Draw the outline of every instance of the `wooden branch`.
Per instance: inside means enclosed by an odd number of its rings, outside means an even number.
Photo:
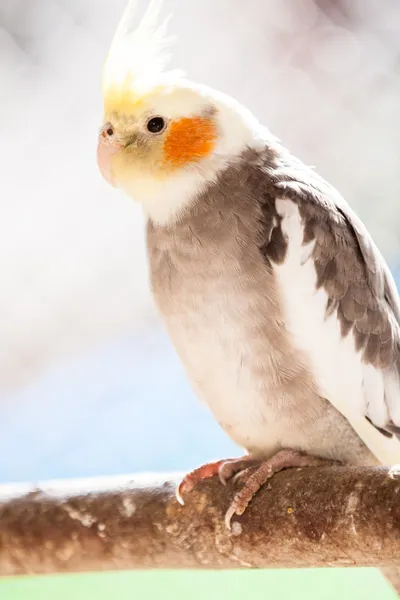
[[[0,575],[154,568],[310,567],[323,566],[400,566],[400,471],[376,468],[320,467],[284,471],[277,475],[257,495],[243,516],[235,519],[232,533],[225,531],[223,518],[234,491],[233,485],[223,486],[215,479],[205,482],[188,495],[184,508],[178,504],[174,496],[177,479],[167,481],[138,476],[85,481],[49,483],[34,489],[23,486],[0,486]]]

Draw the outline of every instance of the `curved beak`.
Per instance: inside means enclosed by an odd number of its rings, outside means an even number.
[[[99,133],[97,151],[97,162],[101,174],[108,183],[115,186],[115,182],[112,170],[112,158],[123,148],[123,144],[115,140],[111,140],[107,135],[104,126]]]

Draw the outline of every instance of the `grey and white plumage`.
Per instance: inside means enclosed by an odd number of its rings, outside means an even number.
[[[148,218],[147,240],[152,289],[158,308],[193,386],[229,436],[257,460],[268,460],[287,447],[306,454],[356,465],[400,462],[400,303],[391,274],[365,228],[341,196],[311,169],[293,157],[256,118],[233,98],[185,79],[179,71],[165,71],[166,26],[157,22],[161,0],[153,0],[138,28],[130,31],[130,6],[122,19],[105,65],[103,84],[105,114],[98,145],[99,168],[106,179],[140,202]],[[290,451],[276,467],[289,466]],[[147,125],[156,117],[160,125],[156,131]]]
[[[400,357],[399,302],[392,278],[385,263],[362,224],[335,190],[280,146],[271,135],[263,150],[247,150],[208,186],[173,224],[157,225],[150,220],[148,227],[148,252],[154,296],[171,338],[199,397],[204,400],[228,435],[250,453],[267,457],[287,447],[353,464],[393,463],[400,460],[400,443],[396,436],[400,430]]]
[[[98,142],[98,167],[107,181],[140,202],[147,216],[147,244],[153,297],[197,395],[207,404],[226,433],[249,453],[243,459],[206,464],[185,477],[177,492],[178,499],[200,479],[218,473],[222,481],[249,465],[256,469],[233,499],[224,519],[229,528],[232,515],[241,514],[264,481],[284,467],[319,464],[323,458],[355,465],[400,464],[400,301],[389,269],[360,221],[337,191],[282,147],[273,135],[233,98],[185,79],[180,72],[166,70],[166,22],[159,24],[160,0],[152,0],[139,26],[132,30],[130,1],[110,48],[103,75],[104,119]],[[162,118],[162,128],[155,132],[147,126],[153,117]]]

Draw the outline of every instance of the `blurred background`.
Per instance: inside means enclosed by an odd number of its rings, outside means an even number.
[[[126,0],[0,0],[0,157],[1,161],[0,278],[0,482],[99,475],[136,471],[185,470],[214,457],[240,454],[215,424],[207,409],[196,402],[157,316],[149,292],[144,245],[144,222],[139,205],[107,186],[98,173],[95,158],[97,132],[102,120],[101,68]],[[394,0],[165,0],[166,11],[172,10],[171,32],[179,35],[172,64],[185,70],[189,78],[209,84],[240,99],[296,154],[336,185],[366,223],[397,277],[400,254],[400,180],[399,176],[400,114],[400,2]],[[382,599],[392,595],[376,573],[370,571],[366,577],[354,579],[350,598],[369,598],[375,581]],[[302,587],[291,573],[293,584],[286,597],[300,598]],[[328,584],[314,598],[333,598]],[[33,592],[11,591],[17,598],[33,598]],[[310,599],[310,579],[304,578],[304,591]],[[38,597],[52,597],[53,592],[38,591]],[[227,597],[237,597],[239,583]]]

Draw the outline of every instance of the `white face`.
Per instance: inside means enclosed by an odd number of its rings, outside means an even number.
[[[110,183],[122,188],[132,197],[142,203],[145,210],[154,221],[162,224],[173,221],[187,204],[193,200],[218,173],[241,154],[245,148],[259,143],[260,127],[252,115],[232,99],[202,86],[196,86],[181,79],[178,84],[156,88],[127,110],[126,104],[123,111],[109,111],[105,116],[105,123],[99,139],[99,164],[101,172]]]

